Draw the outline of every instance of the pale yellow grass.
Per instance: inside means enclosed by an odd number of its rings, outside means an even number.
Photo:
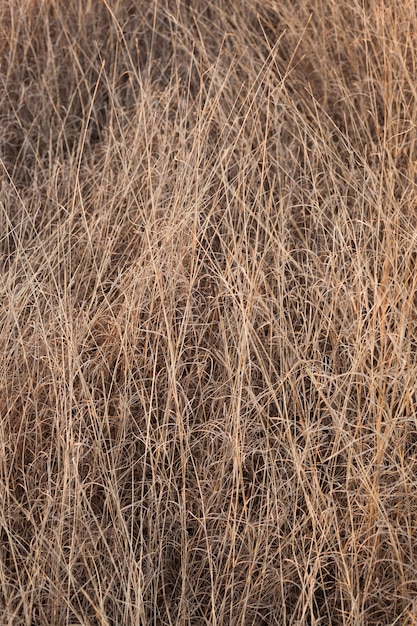
[[[0,427],[0,622],[6,626],[217,625],[372,626],[417,624],[417,545],[416,294],[417,222],[416,218],[417,16],[413,0],[355,1],[202,0],[106,1],[11,0],[0,4]]]

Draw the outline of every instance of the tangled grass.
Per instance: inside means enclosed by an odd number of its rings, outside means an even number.
[[[374,626],[417,624],[417,522],[416,315],[417,15],[414,0],[300,0],[70,0],[3,0],[0,4],[0,374],[0,622],[6,626],[214,625]]]

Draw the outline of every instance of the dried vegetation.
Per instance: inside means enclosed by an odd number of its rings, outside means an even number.
[[[0,2],[0,622],[6,626],[229,625],[381,626],[417,624],[417,527],[416,312],[417,16],[414,0],[301,0],[134,0],[13,0]]]

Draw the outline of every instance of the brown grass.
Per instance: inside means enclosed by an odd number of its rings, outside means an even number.
[[[0,362],[0,622],[6,626],[215,625],[417,625],[417,398],[417,206],[417,16],[414,0],[301,0],[94,0],[1,0],[0,5]]]

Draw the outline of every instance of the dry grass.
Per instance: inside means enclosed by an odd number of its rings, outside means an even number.
[[[417,215],[416,198],[417,132],[417,18],[414,0],[301,0],[152,0],[3,0],[0,4],[0,264],[0,416],[0,622],[6,626],[214,625],[417,625],[417,559],[417,361]]]

